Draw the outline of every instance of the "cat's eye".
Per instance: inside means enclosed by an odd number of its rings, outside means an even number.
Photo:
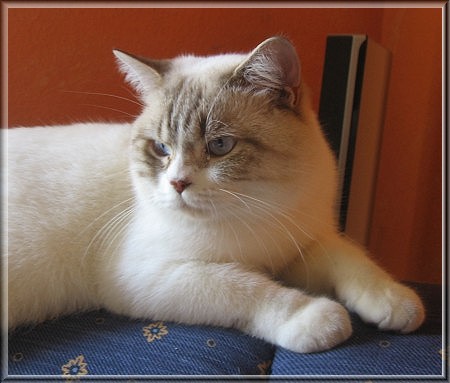
[[[212,140],[208,142],[208,152],[213,155],[218,156],[222,156],[228,154],[234,147],[236,143],[236,139],[234,137],[228,136],[224,136]]]
[[[161,142],[153,140],[151,141],[150,142],[150,147],[154,154],[160,157],[165,157],[170,156],[171,152],[169,147],[165,144]]]

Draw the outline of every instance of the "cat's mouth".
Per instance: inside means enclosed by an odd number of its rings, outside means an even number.
[[[187,193],[181,193],[176,199],[174,208],[179,211],[190,215],[194,215],[200,217],[208,217],[211,213],[211,209],[206,205],[202,199],[193,197]]]

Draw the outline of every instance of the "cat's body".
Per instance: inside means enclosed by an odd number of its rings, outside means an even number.
[[[418,327],[424,319],[423,306],[414,292],[394,281],[366,257],[363,250],[337,233],[334,209],[336,174],[334,160],[310,106],[300,79],[298,59],[292,46],[284,38],[272,38],[263,43],[249,55],[228,55],[200,58],[188,56],[169,61],[152,62],[116,52],[129,81],[137,87],[146,106],[133,125],[89,124],[49,128],[13,129],[8,132],[8,210],[7,219],[9,324],[11,328],[66,313],[100,307],[133,317],[143,317],[192,323],[232,326],[297,352],[317,351],[331,347],[351,336],[351,326],[347,312],[340,304],[325,297],[313,297],[305,292],[330,294],[366,320],[383,328],[409,332]]]

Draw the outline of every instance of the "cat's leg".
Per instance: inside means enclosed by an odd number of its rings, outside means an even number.
[[[171,263],[167,261],[159,264],[123,271],[118,280],[127,281],[120,286],[120,293],[109,290],[103,293],[104,299],[111,310],[136,317],[175,321],[191,324],[205,324],[236,328],[272,343],[296,352],[313,352],[328,349],[346,340],[351,334],[351,323],[346,309],[338,303],[324,297],[314,298],[296,289],[287,288],[274,281],[264,274],[250,270],[239,264],[218,264],[199,262]]]
[[[424,307],[418,295],[411,289],[397,282],[368,257],[364,249],[342,236],[336,234],[313,245],[308,251],[308,259],[312,260],[309,269],[310,274],[320,273],[321,285],[316,287],[326,292],[332,291],[338,300],[344,304],[349,310],[357,313],[364,321],[375,324],[382,330],[395,330],[405,333],[413,331],[421,325],[425,317]],[[307,271],[303,265],[299,264],[286,272],[285,279],[291,284],[300,279],[305,279]]]

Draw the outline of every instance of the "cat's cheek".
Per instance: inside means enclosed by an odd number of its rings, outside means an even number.
[[[182,198],[176,191],[167,179],[166,177],[162,177],[159,182],[157,186],[156,193],[156,199],[163,203],[164,206],[170,208],[178,208]]]
[[[165,195],[171,195],[174,191],[173,187],[171,187],[170,183],[167,177],[168,176],[164,176],[159,178],[157,185],[158,194]]]
[[[206,170],[205,178],[207,183],[210,185],[220,185],[220,187],[236,183],[236,181],[240,181],[242,177],[245,172],[245,166],[238,170],[232,166],[230,162],[218,162],[218,163],[210,165]]]
[[[209,168],[207,177],[211,184],[220,184],[221,180],[220,174],[215,170],[214,169],[210,169]]]

